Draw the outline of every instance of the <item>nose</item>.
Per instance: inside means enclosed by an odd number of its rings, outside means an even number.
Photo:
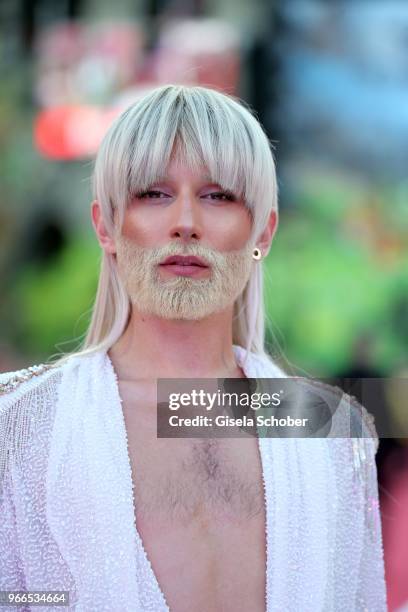
[[[180,194],[173,204],[172,209],[172,214],[170,224],[170,236],[172,239],[177,238],[181,238],[183,242],[189,242],[192,240],[198,241],[202,235],[201,218],[198,204],[193,194],[189,192],[188,193]]]

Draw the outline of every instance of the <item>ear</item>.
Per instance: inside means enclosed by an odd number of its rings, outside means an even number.
[[[91,217],[93,226],[99,242],[102,248],[106,253],[110,253],[112,254],[116,253],[116,249],[114,241],[110,236],[107,231],[105,224],[102,217],[100,203],[96,200],[91,203]]]
[[[270,214],[266,228],[264,230],[256,242],[256,246],[258,246],[261,250],[264,259],[268,255],[274,235],[276,231],[278,223],[278,217],[277,212],[273,210]]]

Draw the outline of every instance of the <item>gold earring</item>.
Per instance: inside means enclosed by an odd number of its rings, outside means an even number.
[[[253,258],[256,260],[260,260],[262,258],[262,254],[261,250],[257,247],[256,246],[253,250]]]

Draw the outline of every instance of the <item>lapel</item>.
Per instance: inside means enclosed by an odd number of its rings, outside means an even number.
[[[127,460],[126,437],[123,417],[116,408],[110,376],[103,351],[84,357],[75,357],[66,364],[60,386],[50,451],[46,482],[47,506],[47,518],[53,535],[74,578],[81,611],[95,609],[108,611],[129,609],[130,602],[133,609],[139,609],[139,596],[137,584],[137,561],[131,475]]]
[[[334,481],[330,476],[330,457],[326,439],[276,438],[259,437],[259,448],[262,463],[266,513],[267,568],[266,593],[267,612],[280,612],[284,610],[298,610],[314,612],[327,609],[325,588],[328,579],[329,557],[329,537],[334,533],[330,526],[332,515],[329,510],[336,497]],[[234,352],[247,378],[271,378],[285,376],[283,372],[266,360],[252,353],[244,366],[245,349],[234,345]]]

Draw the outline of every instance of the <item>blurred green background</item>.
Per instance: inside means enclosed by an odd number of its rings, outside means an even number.
[[[408,325],[408,230],[406,160],[408,121],[405,110],[408,95],[398,67],[405,47],[398,48],[384,28],[382,46],[391,49],[387,61],[369,45],[380,19],[375,10],[358,14],[357,3],[343,3],[343,11],[336,23],[327,19],[339,14],[324,3],[241,2],[185,2],[118,3],[116,16],[107,3],[77,2],[60,3],[33,2],[30,11],[24,4],[6,3],[2,8],[2,77],[0,81],[0,228],[1,320],[0,364],[4,370],[46,360],[50,355],[75,348],[86,330],[97,283],[100,253],[90,220],[92,152],[69,152],[63,141],[63,117],[36,134],[38,119],[51,109],[78,105],[108,109],[120,99],[125,106],[144,88],[171,81],[197,82],[224,89],[245,99],[258,114],[273,144],[279,178],[280,224],[264,269],[268,321],[267,340],[270,351],[286,367],[322,376],[351,371],[362,361],[377,375],[386,375],[407,367]],[[94,29],[102,24],[106,41],[95,43]],[[389,21],[395,28],[400,17],[389,5]],[[184,31],[185,46],[171,41]],[[118,43],[128,36],[129,41],[125,51]],[[204,72],[192,75],[196,63]],[[338,40],[347,40],[347,46],[339,46]],[[125,18],[126,34],[121,34]]]

